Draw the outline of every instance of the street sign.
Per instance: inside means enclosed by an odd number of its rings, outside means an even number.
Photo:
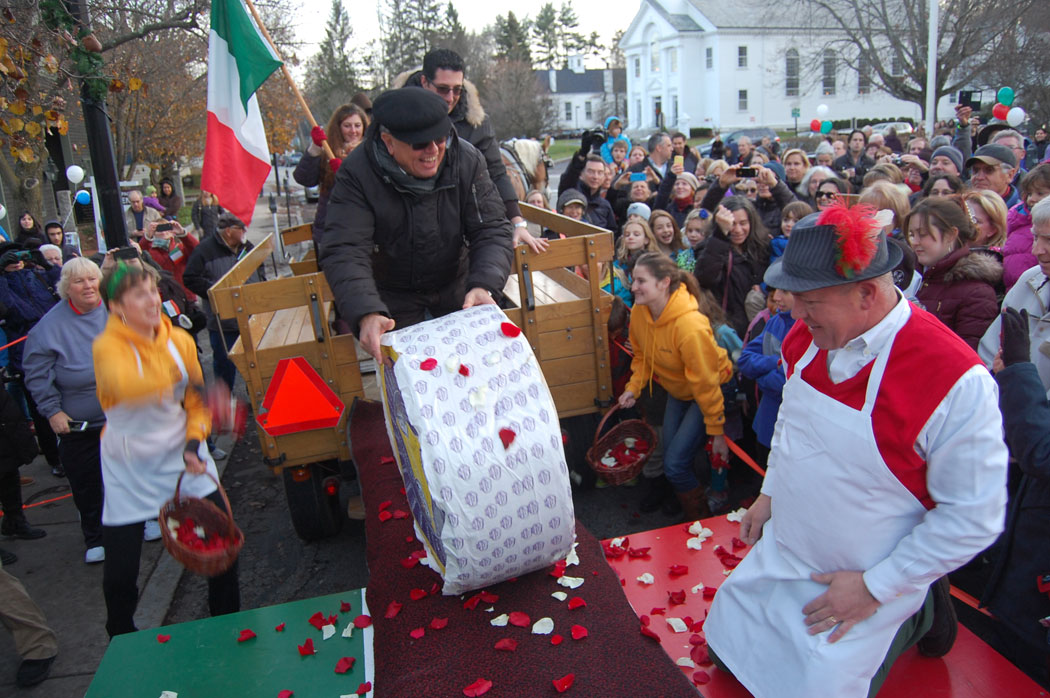
[[[797,118],[801,117],[800,108],[795,107],[797,108],[792,108],[792,112],[791,114],[792,118]]]

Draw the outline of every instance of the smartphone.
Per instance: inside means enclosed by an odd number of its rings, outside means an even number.
[[[155,229],[156,232],[167,232],[173,230],[174,227],[172,223],[169,222],[167,223],[158,224]]]
[[[676,155],[674,158],[674,165],[680,166],[684,166],[684,156],[680,155]]]
[[[128,260],[137,259],[139,255],[138,251],[133,247],[122,247],[115,250],[113,254],[115,259],[120,260]]]
[[[961,90],[958,94],[958,104],[962,106],[967,106],[976,111],[980,111],[982,100],[982,91],[978,90]]]
[[[637,172],[635,173],[631,173],[630,176],[629,181],[634,182],[640,181],[645,183],[646,179],[646,173]]]
[[[751,167],[741,167],[736,171],[737,176],[743,178],[752,178],[757,176],[758,172],[757,168]]]
[[[88,421],[68,420],[67,419],[70,430],[77,432],[81,432],[86,430],[88,426]]]

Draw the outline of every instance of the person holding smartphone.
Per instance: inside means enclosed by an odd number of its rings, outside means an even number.
[[[183,288],[188,299],[193,303],[198,297],[183,284],[183,276],[190,256],[198,244],[198,239],[187,231],[176,221],[155,221],[150,223],[140,244],[143,251],[149,254],[160,268],[170,273]]]
[[[64,264],[58,286],[58,292],[62,300],[49,310],[29,333],[23,359],[26,385],[38,407],[58,437],[58,449],[80,517],[81,529],[85,544],[85,564],[103,562],[102,522],[103,489],[99,445],[105,417],[97,396],[93,361],[86,349],[103,330],[107,321],[107,312],[102,302],[99,287],[102,272],[95,263],[84,257],[77,257]]]

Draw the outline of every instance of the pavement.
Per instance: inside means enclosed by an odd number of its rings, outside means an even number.
[[[30,595],[41,608],[58,637],[59,653],[48,680],[31,689],[17,689],[13,680],[20,661],[9,632],[0,632],[0,696],[53,698],[84,695],[108,645],[108,637],[105,631],[105,606],[102,591],[102,564],[86,565],[83,560],[85,550],[77,511],[72,501],[67,480],[52,477],[49,467],[42,456],[21,469],[21,474],[35,479],[34,483],[23,487],[23,500],[30,523],[47,531],[47,537],[30,541],[0,539],[0,546],[18,555],[19,561],[4,569],[22,581]],[[162,541],[144,542],[139,575],[140,600],[135,618],[138,628],[145,629],[162,625],[185,569],[165,552]],[[305,213],[312,220],[312,208],[302,207],[302,188],[290,179],[290,169],[280,168],[282,188],[278,209],[278,226],[287,228],[290,215],[293,225],[301,223]],[[276,190],[272,171],[249,228],[249,239],[257,243],[274,230],[274,218],[269,209],[268,194]],[[291,207],[286,207],[283,185],[286,173],[291,187]],[[202,344],[204,369],[210,372],[210,351],[206,340]],[[232,440],[228,436],[217,439],[219,447],[232,454]],[[286,261],[275,254],[279,273],[290,274]],[[218,461],[220,477],[227,461]],[[266,262],[267,274],[272,274],[271,263]],[[294,249],[287,252],[301,254],[302,250]]]

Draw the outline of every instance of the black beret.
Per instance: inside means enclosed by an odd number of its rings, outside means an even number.
[[[372,114],[375,122],[384,127],[398,140],[411,144],[425,143],[447,138],[452,126],[448,116],[448,104],[438,95],[420,87],[404,87],[384,92],[374,101]]]

